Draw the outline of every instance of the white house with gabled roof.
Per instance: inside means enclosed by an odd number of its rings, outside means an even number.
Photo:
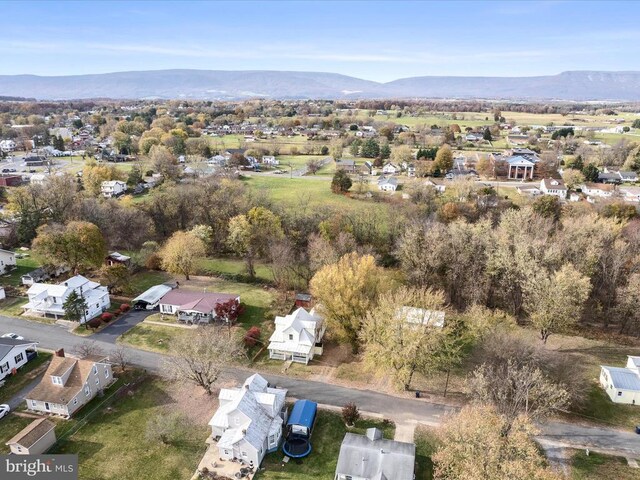
[[[126,183],[122,181],[116,180],[109,181],[103,181],[101,185],[101,192],[104,198],[109,198],[116,197],[125,193],[126,189]]]
[[[553,195],[563,199],[565,198],[568,190],[563,181],[558,179],[546,178],[541,180],[540,185],[540,191],[544,194],[549,195]]]
[[[27,292],[29,300],[23,307],[27,314],[52,317],[56,319],[65,316],[64,303],[70,294],[75,291],[79,295],[83,297],[87,306],[84,315],[79,319],[80,323],[85,323],[106,311],[110,305],[110,296],[107,288],[80,275],[77,275],[59,284],[33,283]]]
[[[640,356],[628,356],[626,367],[601,366],[600,383],[610,398],[614,403],[633,404],[640,404]]]
[[[4,274],[13,269],[16,265],[16,257],[15,253],[10,250],[0,249],[0,274]]]
[[[245,380],[241,387],[229,389],[225,388],[221,389],[219,395],[219,407],[209,422],[212,429],[212,437],[216,441],[220,459],[228,461],[240,461],[251,467],[257,468],[266,454],[278,450],[282,436],[282,427],[288,417],[285,402],[287,389],[271,388],[266,380],[258,374],[254,374]]]
[[[287,360],[307,364],[317,355],[321,355],[323,350],[322,340],[326,327],[323,318],[316,314],[315,309],[308,312],[301,307],[290,314],[283,317],[279,316],[275,317],[275,330],[269,340],[269,355],[270,359]]]

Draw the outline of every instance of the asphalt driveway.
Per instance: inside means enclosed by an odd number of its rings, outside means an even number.
[[[101,341],[107,343],[115,344],[118,337],[128,331],[147,317],[156,312],[145,310],[130,310],[130,311],[120,316],[118,319],[102,330],[93,334],[89,338],[92,340]]]

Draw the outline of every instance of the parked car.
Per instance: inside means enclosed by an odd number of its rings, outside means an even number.
[[[635,432],[638,434],[640,434],[640,425],[637,425],[635,428]]]
[[[0,404],[0,418],[2,418],[10,413],[10,409],[9,405],[5,404]]]
[[[11,170],[7,168],[3,168],[5,169],[2,169],[2,173],[9,173],[10,171]]]
[[[14,333],[5,333],[7,334],[3,334],[1,338],[10,338],[16,340],[24,340],[24,337]]]

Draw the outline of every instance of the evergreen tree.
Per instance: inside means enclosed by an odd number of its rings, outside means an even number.
[[[82,319],[86,319],[85,312],[87,308],[87,304],[84,298],[77,293],[78,292],[72,291],[69,295],[63,304],[63,309],[65,313],[65,316],[68,320],[79,321]]]
[[[366,158],[377,158],[380,154],[380,146],[378,142],[374,139],[368,139],[363,143],[361,151],[362,156]]]

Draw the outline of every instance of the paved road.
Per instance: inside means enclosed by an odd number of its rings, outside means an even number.
[[[91,339],[108,343],[115,344],[118,337],[128,331],[136,325],[144,320],[148,316],[155,312],[143,310],[132,310],[121,316],[114,322],[99,332],[91,335]]]
[[[397,397],[370,390],[353,389],[319,382],[269,374],[263,374],[271,383],[289,390],[289,395],[298,398],[309,398],[319,403],[334,406],[342,406],[348,402],[355,402],[361,410],[380,414],[397,422],[411,420],[434,424],[438,424],[448,412],[453,412],[454,408],[421,400]],[[540,440],[560,446],[587,447],[626,456],[640,457],[640,436],[632,432],[599,427],[588,427],[560,422],[549,422],[542,425]],[[52,350],[62,348],[71,352],[86,339],[73,335],[61,326],[36,323],[16,318],[0,316],[0,331],[11,331],[30,339],[40,342],[40,347]],[[162,372],[163,355],[126,347],[132,363],[139,367],[158,373]],[[228,376],[241,382],[247,375],[250,370],[239,368],[229,368],[226,372]],[[117,348],[113,343],[99,340],[96,344],[108,354]]]

